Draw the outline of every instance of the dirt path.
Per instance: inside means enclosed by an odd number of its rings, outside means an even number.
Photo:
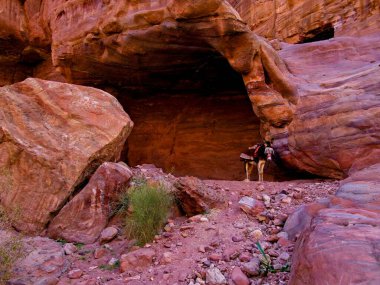
[[[107,265],[111,258],[119,259],[121,255],[130,251],[131,245],[129,241],[120,237],[105,246],[104,257],[94,259],[94,250],[99,249],[101,245],[97,244],[84,246],[77,252],[69,256],[71,263],[71,269],[82,269],[83,275],[78,279],[69,279],[66,275],[61,278],[58,284],[128,284],[132,285],[145,284],[187,284],[205,284],[206,272],[213,273],[219,270],[230,284],[235,284],[230,280],[232,271],[236,266],[247,272],[251,272],[249,279],[252,284],[288,284],[289,272],[269,273],[268,277],[256,276],[255,261],[263,257],[254,243],[259,239],[261,245],[272,261],[272,265],[279,271],[287,265],[291,266],[291,260],[294,243],[283,238],[281,233],[284,222],[289,214],[300,205],[309,203],[334,194],[339,184],[337,181],[307,180],[299,180],[287,182],[250,182],[205,180],[208,186],[226,198],[227,204],[221,209],[215,209],[205,214],[188,219],[181,217],[172,220],[165,229],[149,247],[155,251],[154,263],[148,263],[140,269],[136,267],[121,274],[118,266]],[[241,210],[238,203],[241,197],[248,196],[259,200],[268,199],[265,195],[270,196],[270,201],[266,204],[265,215],[261,217],[261,221],[254,217],[248,215]],[[247,284],[245,280],[238,284]]]

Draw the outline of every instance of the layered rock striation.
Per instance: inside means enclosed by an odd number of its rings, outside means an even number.
[[[335,178],[343,178],[356,171],[379,162],[380,152],[379,128],[380,124],[380,98],[379,94],[380,86],[379,78],[380,74],[380,34],[361,37],[342,37],[327,41],[302,45],[294,45],[284,46],[280,53],[292,73],[297,79],[300,98],[292,124],[275,135],[276,140],[275,145],[277,150],[281,153],[283,160],[291,165],[318,175]],[[272,129],[273,134],[280,129]]]
[[[375,33],[380,29],[379,2],[375,0],[363,1],[356,1],[352,0],[346,1],[332,0],[334,1],[292,0],[287,1],[273,0],[256,1],[234,0],[228,0],[254,32],[269,39],[277,39],[285,41],[289,43],[299,43],[330,38],[336,36],[362,36],[371,33]]]

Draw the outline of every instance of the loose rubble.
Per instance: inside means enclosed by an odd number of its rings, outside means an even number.
[[[58,280],[58,285],[68,284],[74,280],[76,284],[127,284],[131,285],[148,284],[162,285],[169,284],[175,285],[228,284],[236,285],[255,284],[287,284],[292,263],[292,254],[297,234],[296,222],[301,221],[302,214],[313,210],[314,201],[334,194],[338,186],[337,181],[315,181],[267,182],[209,181],[201,182],[217,195],[224,195],[224,199],[230,202],[221,207],[191,217],[177,216],[170,219],[152,243],[148,244],[141,248],[134,245],[134,241],[126,239],[119,230],[122,225],[116,223],[105,229],[97,243],[87,245],[67,243],[61,245],[64,260],[60,263],[69,264],[70,269],[52,277]],[[287,219],[295,210],[302,213],[291,219]],[[256,205],[261,210],[252,211],[249,205]],[[258,243],[265,253],[265,257],[260,251]],[[37,281],[42,282],[44,277],[42,275]],[[307,205],[303,205],[307,201]]]

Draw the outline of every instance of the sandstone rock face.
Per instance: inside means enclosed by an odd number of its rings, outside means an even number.
[[[328,205],[321,206],[321,210],[313,212],[310,224],[301,235],[296,244],[293,260],[292,273],[290,284],[337,284],[341,282],[345,284],[378,284],[380,280],[380,266],[378,260],[380,249],[380,207],[378,174],[380,170],[380,163],[353,173],[350,177],[343,181],[337,193],[335,198],[331,199]]]
[[[149,132],[149,125],[139,123],[139,130],[131,137],[126,160],[135,163],[155,163],[167,171],[176,168],[179,175],[188,174],[209,178],[221,178],[225,175],[241,179],[242,169],[238,156],[243,148],[259,140],[259,120],[275,127],[287,125],[292,119],[297,94],[287,69],[270,45],[254,35],[233,8],[225,1],[133,1],[124,2],[112,1],[101,2],[95,1],[85,2],[77,0],[63,1],[43,1],[27,0],[19,10],[25,22],[21,48],[14,52],[17,60],[25,69],[14,67],[20,75],[5,78],[2,85],[19,80],[30,74],[41,78],[95,86],[113,90],[127,108],[129,101],[122,98],[150,94],[152,90],[165,90],[153,94],[158,98],[163,94],[179,98],[182,108],[181,115],[177,117],[175,111],[164,118],[173,122],[170,126],[153,125],[154,132]],[[247,92],[251,101],[241,113],[235,111],[243,102]],[[171,157],[164,163],[154,151],[158,148]],[[224,87],[229,84],[239,98],[223,93]],[[224,118],[219,110],[231,101],[231,109]],[[190,87],[192,92],[207,98],[188,98],[186,91]],[[187,149],[182,145],[189,140],[193,148]],[[224,169],[226,159],[235,163]],[[253,107],[258,118],[251,114],[249,107]],[[193,160],[195,150],[200,153],[197,160]],[[185,117],[186,109],[194,110]],[[198,131],[193,134],[189,129],[194,127]],[[212,102],[205,96],[218,98]],[[161,143],[161,135],[169,137]],[[172,142],[172,133],[179,139]],[[207,148],[202,142],[209,139]],[[156,142],[147,145],[148,139]],[[207,115],[198,117],[200,111]],[[199,108],[192,108],[192,104],[197,104]],[[156,111],[155,116],[163,115]],[[9,45],[13,43],[4,38]],[[156,100],[152,98],[151,107]],[[212,133],[204,132],[208,128]],[[245,140],[236,140],[242,136]],[[187,161],[182,166],[181,160]]]
[[[121,3],[114,1],[84,3],[78,0],[58,1],[47,0],[42,3],[32,0],[28,0],[24,5],[28,30],[26,37],[31,42],[30,53],[37,54],[42,60],[41,49],[51,46],[52,65],[60,70],[69,82],[94,85],[99,84],[109,84],[127,88],[137,88],[143,84],[153,87],[172,87],[172,78],[203,66],[210,58],[223,56],[237,72],[242,74],[255,110],[259,118],[274,125],[279,126],[290,123],[293,111],[289,103],[295,104],[297,95],[291,83],[287,78],[287,70],[270,46],[252,34],[236,12],[226,1],[172,1],[148,2],[131,1],[127,3]],[[150,80],[156,76],[164,80]],[[264,70],[268,73],[265,80]]]
[[[48,234],[53,239],[62,238],[67,241],[73,242],[90,243],[95,242],[107,224],[112,211],[113,211],[119,193],[126,188],[128,182],[132,175],[132,171],[127,166],[120,163],[113,163],[105,162],[100,166],[92,176],[88,184],[70,202],[66,204],[55,218],[49,223]]]
[[[54,66],[59,66],[69,81],[84,84],[103,84],[107,82],[117,83],[126,87],[136,86],[135,82],[159,84],[170,88],[172,84],[164,74],[181,74],[196,67],[200,67],[211,57],[222,54],[236,71],[242,74],[255,112],[260,119],[274,126],[283,126],[291,121],[293,111],[290,103],[294,104],[297,99],[296,91],[287,76],[288,72],[272,48],[262,40],[251,33],[246,24],[241,21],[240,17],[226,1],[218,1],[196,2],[188,0],[180,1],[169,1],[119,4],[112,2],[92,2],[85,6],[82,1],[72,0],[63,4],[51,1],[47,5],[55,6],[47,20],[52,30],[52,61]],[[154,83],[154,77],[166,79]]]
[[[20,230],[30,233],[36,233],[41,231],[51,219],[51,215],[60,209],[68,198],[81,183],[104,161],[112,161],[118,159],[124,143],[131,129],[133,124],[116,99],[104,92],[91,88],[34,79],[28,79],[20,83],[5,87],[0,90],[0,203],[9,213],[18,215],[16,227]]]
[[[228,0],[248,24],[255,33],[270,39],[279,39],[290,43],[294,43],[307,40],[319,35],[322,36],[323,32],[330,33],[337,35],[362,35],[363,33],[377,32],[379,28],[379,2],[375,0],[371,0],[363,2],[354,0],[344,1],[334,0],[330,1],[298,0],[283,1],[279,0],[250,1],[240,0]]]
[[[380,122],[380,96],[379,98],[380,83],[378,79],[380,75],[380,34],[358,38],[344,37],[327,41],[298,45],[285,46],[280,53],[292,73],[297,77],[296,81],[299,87],[300,98],[292,124],[287,128],[270,130],[275,139],[275,148],[281,155],[284,161],[291,165],[318,175],[336,178],[346,177],[348,174],[379,162],[380,152],[379,128]]]

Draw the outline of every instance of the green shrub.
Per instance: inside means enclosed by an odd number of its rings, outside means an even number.
[[[137,239],[138,245],[143,245],[148,242],[152,241],[154,237],[162,227],[166,220],[171,206],[173,202],[173,199],[163,185],[150,185],[145,182],[143,183],[136,184],[129,190],[128,195],[129,208],[131,209],[131,214],[126,217],[126,231],[129,236]]]

